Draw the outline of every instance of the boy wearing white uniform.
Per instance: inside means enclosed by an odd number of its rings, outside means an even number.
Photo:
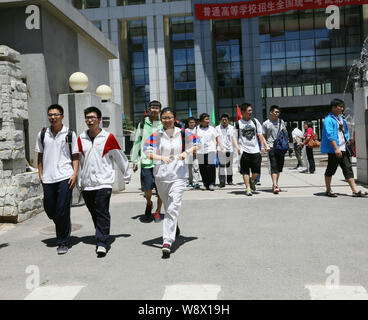
[[[35,150],[38,154],[38,163],[39,177],[43,187],[44,193],[44,208],[48,217],[54,221],[56,229],[57,245],[57,254],[65,254],[68,250],[68,242],[71,230],[70,211],[72,196],[72,189],[74,188],[77,178],[79,161],[76,134],[63,125],[63,108],[59,105],[55,104],[48,107],[48,118],[51,126],[42,130],[37,137]]]
[[[260,151],[259,142],[260,140],[263,152],[265,147],[266,143],[262,134],[262,127],[259,121],[252,117],[252,106],[248,103],[243,103],[241,107],[242,118],[236,124],[236,134],[239,138],[233,140],[239,155],[241,155],[240,164],[240,172],[243,176],[244,182],[246,186],[246,196],[252,196],[252,191],[256,191],[256,184],[255,182],[257,177],[261,172],[261,165],[262,159]],[[252,179],[250,183],[250,171],[252,171]]]
[[[81,156],[80,163],[81,167],[79,183],[86,205],[91,214],[96,231],[95,237],[96,241],[96,252],[99,258],[106,255],[108,247],[107,241],[110,233],[110,216],[109,207],[112,189],[115,178],[114,161],[123,173],[125,182],[129,184],[130,178],[130,172],[128,160],[113,134],[107,132],[99,127],[102,117],[101,111],[95,107],[90,107],[84,110],[85,118],[86,123],[89,129],[82,133],[78,138],[78,145]]]
[[[198,160],[195,154],[191,154],[188,158],[189,180],[189,187],[193,187],[194,189],[198,189],[200,188],[199,183],[199,167]],[[197,129],[196,126],[196,119],[192,117],[191,116],[188,120],[188,127],[189,128],[185,129],[186,135],[186,136],[190,136],[191,135],[196,134]],[[189,145],[186,147],[191,148],[190,141],[187,141],[185,142]]]
[[[233,162],[233,143],[234,127],[229,124],[229,117],[227,114],[223,114],[220,119],[221,124],[217,126],[216,129],[219,135],[219,137],[224,149],[223,153],[218,145],[218,149],[217,147],[218,152],[219,166],[219,174],[220,188],[225,187],[225,181],[230,185],[234,184],[233,183],[233,174],[232,170]]]
[[[221,151],[224,151],[222,144],[218,137],[219,135],[215,128],[209,126],[209,116],[206,112],[200,115],[200,124],[197,128],[197,133],[198,137],[201,142],[199,150],[197,152],[198,159],[200,172],[204,186],[208,190],[213,191],[215,190],[216,172],[216,148],[218,144]]]
[[[146,141],[144,147],[144,151],[149,159],[155,160],[156,164],[153,170],[158,191],[164,205],[165,211],[165,216],[163,224],[163,245],[162,250],[163,254],[163,258],[169,258],[172,244],[179,233],[178,222],[179,211],[182,203],[182,198],[186,185],[186,180],[188,177],[188,165],[186,159],[189,154],[196,150],[197,141],[196,136],[188,133],[184,133],[184,130],[174,126],[175,120],[175,113],[169,108],[164,108],[161,113],[161,117],[163,128],[154,133]],[[185,151],[185,141],[191,139],[193,146]]]

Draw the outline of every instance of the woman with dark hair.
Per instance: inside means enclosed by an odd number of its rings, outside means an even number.
[[[315,164],[313,152],[313,149],[308,146],[309,141],[314,139],[313,128],[313,123],[309,121],[305,121],[303,125],[305,131],[304,138],[304,144],[306,149],[306,153],[308,161],[308,169],[307,167],[306,173],[314,174],[315,170]]]
[[[183,193],[186,187],[186,181],[188,177],[188,164],[186,160],[189,154],[192,154],[197,148],[197,137],[191,133],[185,134],[184,128],[180,128],[175,125],[176,120],[174,112],[169,108],[164,108],[161,113],[161,120],[163,127],[151,135],[146,141],[144,147],[144,151],[148,158],[155,161],[155,165],[153,171],[158,193],[163,202],[165,210],[165,215],[163,223],[163,247],[162,245],[163,258],[169,258],[172,244],[180,233],[178,225],[179,210],[181,206]],[[185,145],[192,146],[186,149]]]

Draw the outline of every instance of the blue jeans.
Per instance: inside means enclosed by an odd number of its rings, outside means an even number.
[[[48,217],[55,223],[56,231],[57,245],[67,245],[71,230],[70,210],[72,197],[72,190],[69,189],[68,179],[57,183],[49,184],[43,184],[44,196],[43,202],[45,211]]]

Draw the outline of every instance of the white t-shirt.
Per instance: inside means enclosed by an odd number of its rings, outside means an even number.
[[[199,126],[197,128],[197,134],[200,140],[200,149],[196,152],[199,154],[206,154],[210,152],[216,152],[216,139],[219,135],[215,128],[210,126],[206,127],[206,128]]]
[[[303,132],[297,128],[295,128],[292,132],[293,143],[294,141],[295,143],[294,139],[296,140],[298,144],[301,142],[301,138],[299,137],[303,136]]]
[[[54,138],[54,136],[50,127],[47,128],[44,139],[44,149],[41,142],[41,132],[39,132],[36,140],[35,151],[43,154],[43,183],[47,184],[56,183],[70,178],[74,173],[69,147],[66,141],[68,130],[69,129],[64,125]],[[73,131],[72,140],[72,154],[79,154],[76,135]]]
[[[345,144],[346,144],[343,132],[340,130],[340,126],[344,126],[344,124],[342,120],[336,117],[333,117],[336,119],[338,123],[338,132],[339,146],[338,146],[340,151],[346,151],[346,147]]]
[[[224,151],[229,152],[233,152],[233,143],[232,138],[234,134],[234,128],[232,125],[228,125],[225,129],[222,125],[218,125],[216,128],[216,132],[217,131],[219,135],[219,139],[221,140],[224,150]],[[217,150],[220,151],[221,151],[220,147],[218,145]]]
[[[238,138],[238,142],[241,152],[245,152],[251,154],[255,154],[260,152],[259,144],[257,134],[259,137],[262,133],[262,127],[259,121],[254,118],[256,123],[256,127],[252,119],[247,121],[243,119],[239,119],[239,125],[240,137]],[[238,132],[235,133],[238,135]],[[234,130],[237,131],[237,129]]]

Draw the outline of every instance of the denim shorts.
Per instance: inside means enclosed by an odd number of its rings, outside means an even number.
[[[141,168],[141,172],[140,176],[141,180],[141,185],[142,191],[147,191],[151,190],[156,189],[155,180],[153,174],[153,168]]]

